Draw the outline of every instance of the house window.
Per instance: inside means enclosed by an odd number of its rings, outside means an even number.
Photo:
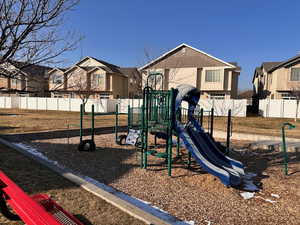
[[[210,99],[225,99],[225,93],[211,93],[209,96]]]
[[[55,84],[62,84],[63,82],[63,76],[59,74],[54,74],[52,78],[52,82]]]
[[[289,80],[294,81],[300,81],[300,68],[292,68],[291,71],[291,79]]]
[[[97,74],[93,75],[95,76],[95,84],[98,88],[98,86],[104,87],[105,81],[105,74]]]
[[[20,85],[21,80],[18,79],[20,78],[14,78],[12,79],[11,80],[11,85],[16,87],[16,85],[17,87],[19,83]]]
[[[205,82],[220,82],[221,80],[221,70],[206,70],[205,73]]]

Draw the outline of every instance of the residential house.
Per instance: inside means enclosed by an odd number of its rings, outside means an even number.
[[[273,99],[295,99],[295,93],[300,91],[300,54],[299,54],[285,61],[279,62],[263,62],[261,66],[256,68],[254,72],[253,81],[252,79],[254,94],[253,96],[256,100],[268,98]]]
[[[146,85],[147,76],[152,72],[161,72],[164,77],[164,83],[163,88],[167,90],[180,84],[189,84],[198,88],[201,92],[201,99],[224,99],[237,98],[238,84],[238,80],[241,68],[235,63],[226,62],[202,51],[186,44],[181,44],[145,65],[140,68],[139,69],[143,76],[143,86]]]
[[[48,72],[49,78],[49,90],[52,97],[66,97],[79,98],[81,93],[88,93],[90,98],[112,99],[115,98],[131,98],[140,96],[141,92],[141,77],[139,71],[135,68],[123,68],[92,57],[86,57],[67,69],[55,68]]]
[[[14,62],[6,63],[0,65],[0,95],[13,96],[34,96],[43,97],[47,94],[47,90],[48,86],[45,77],[52,68],[44,66],[31,64],[20,62],[12,61]]]

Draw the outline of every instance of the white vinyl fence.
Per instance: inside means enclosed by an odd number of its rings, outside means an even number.
[[[51,98],[29,97],[0,97],[0,108],[16,108],[34,110],[46,110],[69,111],[80,111],[80,104],[82,103],[81,99],[65,98]],[[85,107],[86,111],[90,113],[92,104],[94,104],[95,108],[95,112],[114,112],[115,108],[116,100],[100,99],[99,100],[93,99],[89,99]]]
[[[80,109],[81,100],[73,98],[51,98],[29,97],[0,97],[0,108],[15,108],[35,110],[46,110],[69,111],[79,111]],[[232,116],[242,117],[246,117],[247,100],[245,99],[243,100],[200,100],[199,103],[200,107],[207,111],[212,109],[210,108],[214,108],[214,114],[217,116],[226,116],[230,108],[232,111]],[[105,113],[110,112],[115,112],[116,104],[119,104],[119,113],[127,113],[128,106],[133,107],[140,107],[143,103],[142,99],[89,99],[86,105],[86,111],[89,112],[91,111],[91,105],[94,104],[95,106],[95,112],[101,112]],[[187,108],[187,104],[183,102],[183,107]]]
[[[299,117],[300,115],[300,107],[298,107],[298,113],[297,110],[297,101],[295,100],[291,100],[273,99],[265,99],[259,101],[259,112],[261,116],[266,117],[288,118],[292,118]]]
[[[214,115],[217,116],[227,116],[228,114],[228,110],[231,109],[232,111],[232,116],[242,117],[246,117],[247,104],[247,100],[246,99],[238,100],[233,100],[228,99],[224,100],[200,100],[198,104],[199,104],[200,108],[204,108],[204,111],[208,111],[214,108]],[[128,107],[129,104],[132,107],[140,107],[142,104],[142,99],[121,99],[117,100],[119,104],[119,112],[122,113],[127,113]],[[183,102],[183,107],[187,108],[188,106],[186,102]]]

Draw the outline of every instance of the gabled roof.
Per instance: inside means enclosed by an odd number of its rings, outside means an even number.
[[[300,60],[300,54],[297,54],[297,55],[285,61],[278,63],[280,64],[275,65],[271,68],[270,69],[268,72],[272,72],[279,68],[283,67],[287,67],[291,65],[292,65]]]
[[[177,50],[183,47],[187,47],[192,49],[211,58],[215,60],[219,61],[219,62],[224,64],[231,68],[235,68],[237,67],[233,65],[222,60],[211,55],[193,47],[187,44],[183,43],[165,53],[154,60],[151,61],[145,65],[139,68],[139,70],[141,70],[145,69],[150,66],[154,64],[158,61],[163,59],[167,57],[173,53]]]
[[[117,70],[121,67],[115,65],[99,59],[92,57],[88,56],[84,58],[75,64],[76,65],[78,66],[79,64],[88,59],[92,59],[104,65],[109,68],[112,72],[119,72],[119,70]]]
[[[70,68],[60,68],[56,67],[54,68],[47,73],[52,73],[54,71],[59,71],[64,72]]]
[[[141,76],[137,68],[135,67],[124,67],[119,69],[121,73],[128,77],[130,77],[132,75],[136,74],[140,77],[138,78],[141,78]]]
[[[253,84],[255,77],[259,76],[263,74],[261,67],[256,67],[254,73],[252,81]]]
[[[263,62],[262,64],[262,68],[263,68],[268,72],[274,67],[280,64],[281,63],[283,62]]]
[[[32,64],[24,62],[15,61],[11,61],[10,63],[21,71],[29,75],[37,77],[44,76],[49,70],[53,70],[52,69],[51,67],[34,64]]]

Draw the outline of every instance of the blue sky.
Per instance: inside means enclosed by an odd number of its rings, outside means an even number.
[[[177,46],[183,42],[208,53],[225,61],[236,61],[243,68],[239,79],[239,89],[251,88],[251,81],[254,69],[264,61],[281,61],[293,56],[300,52],[300,1],[266,0],[253,0],[249,1],[235,0],[228,0],[224,1],[218,0],[203,1],[195,0],[184,1],[176,0],[112,0],[108,1],[82,0],[76,9],[68,15],[67,27],[78,31],[85,36],[79,49],[67,55],[69,63],[74,63],[82,56],[93,56],[121,66],[140,66],[145,60],[144,48],[154,57]]]

